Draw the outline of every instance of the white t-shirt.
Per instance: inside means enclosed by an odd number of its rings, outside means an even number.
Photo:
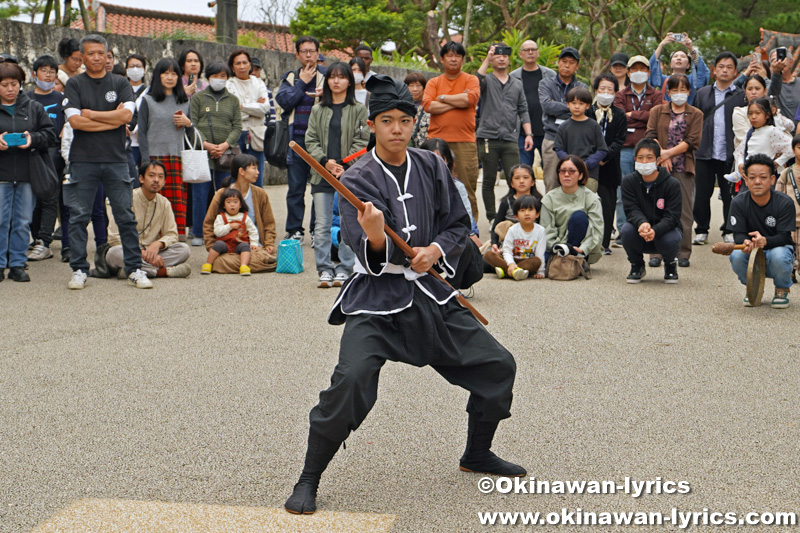
[[[525,232],[519,223],[515,223],[508,231],[503,242],[503,257],[507,264],[514,263],[535,256],[541,258],[541,265],[537,274],[545,275],[545,260],[544,256],[546,248],[546,232],[543,226],[535,222],[532,232]]]

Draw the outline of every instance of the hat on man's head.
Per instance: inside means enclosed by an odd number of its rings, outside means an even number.
[[[622,65],[627,67],[627,64],[629,60],[629,57],[626,53],[619,52],[612,55],[610,59],[609,66]]]
[[[257,56],[253,55],[251,59],[251,63],[252,67],[256,68],[263,69],[262,64],[260,60]]]
[[[369,119],[372,120],[381,113],[397,109],[412,117],[416,116],[417,109],[407,85],[400,80],[396,80],[384,74],[375,74],[366,81],[366,89],[370,92],[369,109]]]
[[[580,55],[577,49],[573,47],[566,47],[561,50],[559,55],[559,59],[570,56],[579,62],[580,60]]]
[[[650,65],[648,59],[641,55],[637,55],[632,57],[628,60],[627,67],[630,68],[635,64],[640,63],[644,65],[649,69]]]

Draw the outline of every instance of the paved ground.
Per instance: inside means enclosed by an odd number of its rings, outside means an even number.
[[[323,513],[313,517],[289,517],[280,510],[301,468],[309,410],[330,378],[342,329],[325,324],[325,318],[336,292],[316,288],[311,249],[304,250],[308,270],[301,275],[199,276],[205,252],[195,247],[191,260],[195,273],[187,280],[157,280],[153,291],[138,291],[118,280],[90,280],[84,291],[67,291],[69,268],[55,259],[31,265],[32,284],[1,283],[0,295],[0,531],[383,531],[479,531],[478,511],[560,511],[562,507],[599,511],[780,511],[800,511],[798,333],[800,302],[794,293],[790,309],[742,308],[743,291],[724,258],[696,246],[691,268],[680,270],[680,284],[664,285],[660,268],[637,287],[623,283],[628,268],[621,248],[599,262],[592,281],[559,282],[532,280],[523,283],[489,277],[478,284],[472,303],[490,320],[489,330],[516,355],[518,370],[512,418],[500,425],[495,451],[524,465],[539,480],[687,480],[692,487],[689,495],[481,494],[477,476],[457,471],[466,433],[465,392],[450,386],[431,370],[390,363],[383,369],[378,404],[361,428],[351,436],[324,476],[318,503]],[[279,221],[284,220],[284,187],[268,188]],[[569,525],[552,531],[596,530]],[[636,528],[605,527],[602,531],[624,531]],[[773,287],[768,280],[765,302]]]

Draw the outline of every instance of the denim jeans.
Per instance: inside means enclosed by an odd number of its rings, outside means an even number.
[[[215,192],[222,186],[222,182],[230,175],[230,171],[212,170],[212,181],[201,183],[193,183],[191,188],[192,192],[192,236],[202,238],[203,223],[210,203],[209,194],[213,183]]]
[[[622,179],[623,178],[634,171],[634,148],[623,148],[620,152],[620,166]],[[616,227],[619,232],[621,229],[627,220],[623,208],[621,194],[621,188],[619,185],[617,188],[616,213]]]
[[[317,272],[327,271],[333,273],[342,272],[348,276],[352,274],[355,256],[353,251],[340,239],[338,251],[340,264],[334,267],[331,257],[331,231],[333,211],[334,192],[320,192],[312,194],[316,212],[316,220],[314,232],[314,252]]]
[[[764,250],[766,262],[766,277],[773,279],[774,287],[783,289],[790,288],[792,284],[791,275],[793,269],[794,255],[793,246],[787,245],[774,248],[768,250]],[[730,257],[730,262],[733,270],[741,283],[746,285],[749,255],[744,253],[740,250],[734,250]]]
[[[27,261],[26,253],[30,241],[29,236],[29,228],[32,217],[36,199],[29,182],[0,182],[0,270],[9,267],[23,267]]]
[[[255,185],[260,188],[263,186],[263,179],[265,156],[263,151],[258,151],[248,148],[247,138],[249,131],[242,131],[238,143],[243,154],[253,155],[258,161],[259,175]]]
[[[125,259],[125,273],[129,274],[141,267],[141,256],[135,219],[132,209],[132,189],[127,162],[119,163],[97,163],[75,162],[71,164],[71,183],[64,186],[65,202],[70,209],[70,225],[69,229],[70,251],[70,265],[73,271],[81,270],[88,274],[90,265],[87,259],[87,226],[90,219],[98,187],[101,182],[111,207],[118,228]]]
[[[287,215],[285,229],[287,233],[292,234],[298,231],[304,233],[303,222],[305,207],[304,199],[307,183],[310,177],[310,168],[305,161],[290,150],[287,158],[288,190],[286,198],[287,210]],[[294,136],[293,140],[303,148],[305,149],[305,140],[303,136]]]
[[[523,135],[518,138],[519,158],[521,164],[533,165],[534,152],[537,148],[542,156],[542,143],[545,137],[541,136],[533,136],[534,144],[533,148],[529,151],[524,151],[524,145],[526,137]]]

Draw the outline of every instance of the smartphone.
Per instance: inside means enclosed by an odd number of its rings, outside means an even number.
[[[787,51],[786,47],[780,47],[776,49],[776,59],[780,61],[786,59],[787,55]]]
[[[194,74],[190,74],[188,77],[188,81],[190,85],[193,84],[196,78],[196,75]]]
[[[8,133],[4,136],[4,140],[9,147],[26,145],[27,140],[27,136],[23,133]]]
[[[181,110],[177,110],[175,114],[179,115],[183,115],[182,111]]]
[[[682,43],[685,39],[685,34],[683,33],[674,33],[672,34],[675,41],[675,42]]]
[[[510,56],[512,52],[512,48],[508,46],[495,46],[494,51],[494,55],[501,55]]]

